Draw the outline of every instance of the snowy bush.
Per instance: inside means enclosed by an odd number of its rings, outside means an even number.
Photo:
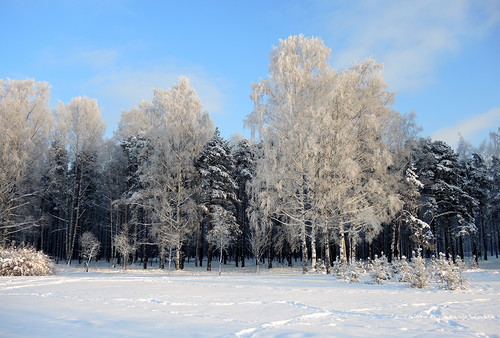
[[[336,278],[342,280],[349,280],[348,274],[349,266],[347,263],[343,264],[338,256],[337,258],[333,265],[333,273]]]
[[[435,278],[438,283],[444,283],[447,285],[447,289],[452,290],[462,290],[468,288],[468,282],[463,276],[462,272],[464,269],[464,264],[458,256],[457,260],[458,264],[456,264],[446,258],[445,254],[441,253],[440,254],[439,260],[433,263],[434,269]]]
[[[361,276],[365,273],[365,269],[364,264],[362,261],[357,261],[359,262],[355,262],[349,266],[348,275],[348,279],[350,283],[359,283],[360,281]]]
[[[334,262],[333,272],[336,279],[346,280],[352,283],[356,283],[362,280],[368,283],[379,284],[383,284],[386,282],[402,282],[409,283],[412,288],[426,288],[431,282],[446,284],[446,288],[450,290],[462,290],[468,288],[468,282],[464,277],[462,273],[465,266],[464,262],[457,257],[457,264],[447,259],[443,253],[439,254],[439,260],[434,257],[428,262],[422,255],[420,249],[417,254],[413,252],[414,258],[409,263],[405,256],[390,263],[382,253],[382,257],[375,256],[375,260],[369,260],[366,264],[361,261],[350,264],[341,264],[339,260]]]
[[[402,282],[411,282],[411,280],[413,273],[413,269],[411,265],[407,261],[405,256],[403,256],[401,260],[399,274],[399,281]]]
[[[24,248],[16,248],[0,249],[0,276],[38,276],[49,275],[53,273],[53,266],[49,257],[43,253],[32,248],[26,247]]]
[[[457,265],[453,265],[447,274],[445,278],[445,281],[447,285],[447,289],[452,290],[464,290],[468,288],[468,282],[465,278],[462,273],[462,269]]]
[[[386,280],[390,279],[390,272],[389,265],[387,259],[387,257],[383,254],[382,253],[382,257],[378,258],[377,254],[372,264],[373,268],[371,275],[373,283],[379,284],[383,284]]]
[[[433,256],[431,260],[431,266],[436,282],[440,283],[444,283],[445,281],[446,276],[450,268],[450,264],[446,258],[444,253],[439,253],[439,259],[437,259]]]
[[[475,255],[474,254],[471,258],[470,263],[471,269],[478,269],[479,267],[477,259]]]
[[[325,274],[327,273],[327,269],[324,263],[321,259],[318,259],[317,261],[317,265],[316,272],[320,274]]]
[[[462,271],[466,270],[466,264],[464,260],[463,261],[459,255],[457,255],[455,260],[457,265]]]
[[[413,274],[410,279],[410,286],[414,288],[425,288],[430,282],[431,276],[425,264],[425,260],[421,254],[421,250],[419,250],[417,256],[412,259],[413,270]]]

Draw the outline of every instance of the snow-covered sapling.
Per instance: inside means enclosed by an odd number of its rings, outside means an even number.
[[[94,234],[90,232],[84,232],[80,237],[80,243],[81,255],[85,258],[84,265],[85,272],[88,272],[89,265],[92,259],[96,257],[99,253],[100,248],[101,244],[100,242]]]
[[[213,228],[209,232],[208,237],[208,241],[215,244],[216,249],[218,249],[220,257],[219,258],[219,276],[222,270],[222,265],[223,253],[227,250],[229,246],[237,236],[240,231],[237,224],[236,224],[234,215],[230,212],[219,206],[214,206],[212,216]]]
[[[399,279],[401,282],[411,282],[411,280],[413,273],[413,269],[411,265],[408,262],[405,256],[403,256],[401,260],[400,268],[399,273],[400,276]]]
[[[424,288],[428,286],[430,282],[431,277],[427,269],[425,264],[425,260],[421,254],[421,249],[419,249],[416,257],[414,252],[412,261],[413,265],[413,274],[409,285],[413,288]]]
[[[375,259],[373,262],[373,270],[371,273],[372,279],[374,283],[379,284],[383,284],[386,280],[390,279],[390,272],[387,259],[385,255],[383,253],[381,258],[378,258],[377,254],[376,256],[375,254]]]
[[[129,238],[127,230],[123,230],[117,234],[114,238],[114,244],[117,251],[122,254],[123,258],[123,265],[124,271],[126,270],[128,258],[129,258],[129,254],[133,252],[135,249],[135,245],[131,242]]]

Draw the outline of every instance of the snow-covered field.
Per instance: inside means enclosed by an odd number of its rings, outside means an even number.
[[[145,336],[167,337],[198,336],[290,336],[294,337],[315,336],[377,336],[390,337],[413,336],[433,337],[440,336],[485,336],[494,337],[500,335],[500,272],[497,261],[482,265],[483,269],[466,271],[466,276],[471,284],[468,291],[446,291],[439,285],[432,285],[427,289],[410,289],[407,284],[386,284],[382,285],[354,284],[335,280],[332,276],[317,274],[302,275],[299,269],[278,268],[255,273],[253,269],[226,268],[221,276],[190,266],[185,271],[169,273],[157,269],[143,270],[136,268],[125,272],[105,266],[95,267],[85,274],[82,267],[56,266],[56,275],[45,277],[0,277],[0,337],[47,337],[70,336],[74,337]]]

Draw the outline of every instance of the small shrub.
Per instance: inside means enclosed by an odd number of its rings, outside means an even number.
[[[405,256],[403,256],[400,263],[399,277],[399,281],[402,282],[411,282],[411,279],[413,275],[413,269],[411,265],[407,261]]]
[[[349,268],[348,275],[348,279],[350,283],[359,283],[360,281],[361,276],[365,273],[365,269],[364,264],[362,261],[358,261],[351,264]]]
[[[421,255],[421,250],[419,250],[417,256],[412,259],[413,267],[413,274],[410,280],[410,286],[413,288],[424,288],[428,286],[430,282],[431,277],[425,265],[425,259]]]
[[[471,269],[479,269],[479,265],[477,259],[477,258],[474,254],[471,258],[470,263]]]
[[[375,255],[375,259],[373,262],[373,270],[371,273],[372,278],[373,282],[377,284],[381,284],[385,283],[385,281],[390,279],[390,271],[387,259],[385,255],[384,255],[380,258],[379,259],[377,255]]]
[[[318,259],[317,261],[317,265],[316,272],[322,274],[326,274],[327,270],[327,269],[324,263],[321,259]]]
[[[16,248],[0,249],[0,276],[38,276],[51,275],[53,272],[53,266],[49,257],[42,252],[37,251],[33,248],[27,247],[22,248]]]
[[[469,285],[467,280],[463,277],[462,270],[459,266],[455,265],[453,265],[447,274],[445,278],[445,281],[447,285],[447,289],[452,290],[463,290],[468,289]]]
[[[439,259],[435,259],[434,256],[431,262],[432,271],[433,271],[436,282],[441,283],[445,283],[445,280],[448,273],[451,268],[451,266],[444,253],[439,253]]]
[[[349,264],[345,263],[343,265],[338,257],[337,259],[333,265],[333,273],[336,278],[340,280],[348,280],[349,278],[348,274]]]

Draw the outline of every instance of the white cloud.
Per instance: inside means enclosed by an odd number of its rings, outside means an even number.
[[[196,91],[203,105],[203,109],[213,116],[224,114],[226,99],[223,93],[224,87],[228,84],[222,79],[217,79],[206,74],[203,70],[196,67],[180,67],[173,65],[164,65],[166,66],[139,70],[121,69],[115,68],[111,71],[103,70],[83,84],[85,95],[97,98],[100,106],[103,110],[103,116],[107,125],[107,129],[110,137],[112,131],[116,130],[122,111],[130,109],[144,100],[151,100],[153,96],[153,88],[169,89],[178,81],[179,77],[183,75],[188,77],[192,86]]]
[[[177,82],[180,76],[185,76],[189,78],[191,85],[196,91],[203,105],[203,109],[213,116],[224,114],[227,99],[223,93],[228,86],[227,81],[210,75],[201,66],[193,65],[180,65],[176,62],[162,62],[147,66],[136,66],[132,69],[121,65],[120,60],[126,54],[123,50],[107,49],[98,49],[58,50],[44,49],[40,54],[40,60],[47,67],[67,68],[74,72],[74,67],[85,68],[82,72],[83,76],[78,82],[72,95],[78,96],[83,95],[98,99],[99,105],[103,110],[103,116],[109,133],[115,130],[121,116],[121,111],[130,109],[144,100],[152,100],[153,88],[168,89]]]
[[[45,67],[53,67],[57,68],[64,67],[89,67],[93,69],[101,69],[108,68],[106,69],[113,68],[119,55],[119,51],[112,49],[87,49],[67,50],[63,48],[57,49],[45,48],[40,51],[38,56],[39,62]]]
[[[125,109],[129,109],[144,100],[152,99],[153,90],[151,89],[156,88],[168,89],[183,75],[189,78],[192,87],[196,90],[205,110],[212,114],[222,113],[224,102],[224,96],[220,87],[224,85],[222,80],[211,78],[200,70],[192,69],[183,69],[170,66],[141,70],[131,70],[123,69],[113,72],[108,73],[104,72],[94,77],[88,82],[87,86],[100,95],[121,105],[120,110]]]
[[[83,50],[75,52],[69,56],[68,61],[72,63],[89,66],[93,68],[102,68],[109,67],[114,65],[118,56],[118,51],[110,49],[98,49],[94,50]]]
[[[474,140],[474,138],[487,132],[496,130],[500,125],[500,107],[497,107],[485,113],[476,115],[459,122],[456,125],[439,129],[430,134],[432,139],[446,141],[452,148],[456,148],[459,138],[459,133],[465,140]]]
[[[500,22],[500,2],[493,0],[478,1],[472,0],[426,0],[412,1],[390,0],[380,1],[365,0],[357,2],[349,2],[349,6],[332,8],[327,4],[322,19],[331,33],[330,37],[333,41],[333,57],[337,66],[342,67],[348,66],[355,60],[362,60],[370,56],[385,64],[384,76],[392,90],[413,90],[433,81],[434,71],[440,60],[459,50],[467,39],[480,37]]]

